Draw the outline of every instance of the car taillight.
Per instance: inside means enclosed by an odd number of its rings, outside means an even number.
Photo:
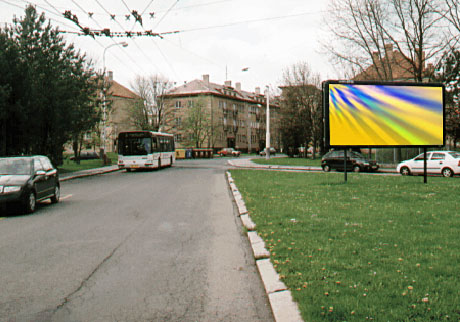
[[[460,168],[460,159],[458,165]]]

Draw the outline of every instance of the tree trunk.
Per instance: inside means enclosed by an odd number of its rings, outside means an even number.
[[[74,136],[72,141],[74,154],[75,159],[73,160],[78,164],[80,164],[80,154],[79,143],[78,136]]]

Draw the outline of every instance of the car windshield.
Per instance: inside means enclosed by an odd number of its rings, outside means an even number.
[[[30,159],[22,158],[3,158],[5,159],[0,159],[0,175],[29,175],[31,172],[31,163]]]
[[[449,152],[450,155],[454,158],[460,158],[460,152]]]

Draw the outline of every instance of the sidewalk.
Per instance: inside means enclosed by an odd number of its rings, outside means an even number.
[[[59,175],[59,180],[61,181],[65,181],[77,178],[85,177],[103,174],[112,172],[117,171],[119,171],[118,165],[111,165],[113,166],[109,166],[98,168],[83,170],[74,172],[64,173]]]

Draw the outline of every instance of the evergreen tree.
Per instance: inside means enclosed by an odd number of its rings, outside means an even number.
[[[0,122],[4,136],[0,136],[1,155],[22,154],[43,154],[49,156],[56,165],[61,163],[64,144],[77,135],[91,129],[101,119],[98,110],[99,102],[97,94],[102,82],[98,81],[96,73],[91,69],[91,62],[86,62],[85,56],[75,49],[73,44],[67,45],[57,28],[52,28],[51,24],[46,22],[44,14],[38,15],[34,6],[28,6],[25,10],[25,16],[20,19],[13,19],[14,26],[0,31],[0,67],[6,66],[7,74],[0,77]]]

